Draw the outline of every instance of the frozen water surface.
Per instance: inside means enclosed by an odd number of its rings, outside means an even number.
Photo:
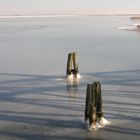
[[[140,67],[139,63],[140,59],[140,33],[136,31],[131,32],[124,30],[118,30],[119,27],[136,24],[135,21],[131,20],[127,17],[99,16],[76,16],[72,17],[54,17],[6,18],[1,18],[0,21],[0,140],[33,140],[71,140],[90,140],[94,139],[103,140],[117,140],[119,139],[136,140],[140,139],[140,85]],[[84,120],[85,95],[86,91],[86,84],[96,80],[100,81],[102,84],[102,89],[104,113],[105,118],[112,122],[111,125],[100,129],[96,132],[92,133],[87,130],[83,120]],[[82,78],[79,80],[68,81],[65,77],[67,54],[72,51],[76,51],[78,55],[79,68]]]

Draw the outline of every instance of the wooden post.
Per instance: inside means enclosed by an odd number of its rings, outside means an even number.
[[[89,118],[89,124],[92,125],[96,125],[97,118],[98,116],[98,112],[102,117],[102,105],[101,90],[101,86],[100,82],[94,82],[91,84],[87,84],[86,96],[85,109],[85,120],[86,122]]]
[[[79,71],[78,68],[78,63],[77,56],[76,52],[73,52],[68,54],[67,64],[66,75],[69,76],[74,76],[76,79]]]
[[[85,109],[85,120],[86,122],[89,118],[90,112],[90,106],[89,102],[90,94],[90,84],[87,84],[86,95]]]
[[[102,104],[102,95],[101,84],[98,80],[96,83],[96,106],[97,116],[100,120],[101,117],[103,117],[103,113]]]
[[[72,64],[72,59],[73,61],[72,57],[72,53],[70,53],[68,54],[67,67],[66,74],[69,75],[71,74]]]
[[[73,55],[73,67],[75,71],[76,75],[79,71],[78,68],[78,59],[77,61],[78,58],[76,52],[74,52]]]

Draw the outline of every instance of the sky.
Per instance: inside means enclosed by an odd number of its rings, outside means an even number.
[[[140,14],[140,0],[0,0],[0,15],[30,15],[49,14]]]

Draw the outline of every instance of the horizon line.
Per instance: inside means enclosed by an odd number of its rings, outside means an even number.
[[[140,16],[140,14],[36,14],[22,15],[23,14],[19,15],[15,14],[16,15],[0,15],[0,18],[18,18],[19,16],[19,18],[34,17],[69,17],[72,16],[70,17],[75,16]]]

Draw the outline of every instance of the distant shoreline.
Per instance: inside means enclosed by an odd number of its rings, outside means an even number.
[[[140,14],[34,14],[36,15],[32,14],[34,15],[0,15],[0,17],[47,17],[62,16],[131,16],[133,18],[140,18]]]
[[[0,19],[9,18],[35,18],[48,17],[72,17],[77,15],[11,15],[9,16],[0,16]]]
[[[50,14],[46,15],[0,15],[0,19],[15,18],[38,18],[53,17],[68,17],[83,16],[128,16],[132,19],[140,19],[140,15],[138,14],[62,14],[64,15],[58,14]]]
[[[140,16],[132,16],[131,19],[140,19]]]

